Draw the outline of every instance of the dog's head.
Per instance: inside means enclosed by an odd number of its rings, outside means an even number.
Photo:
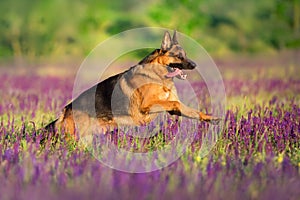
[[[181,79],[186,79],[186,75],[180,70],[191,70],[195,68],[196,67],[196,63],[195,63],[191,60],[187,58],[186,53],[182,47],[178,44],[176,31],[175,30],[172,39],[170,33],[166,31],[163,38],[161,46],[161,49],[157,49],[139,63],[139,64],[152,63],[160,64],[168,67],[168,72],[167,77],[175,77],[175,76]]]

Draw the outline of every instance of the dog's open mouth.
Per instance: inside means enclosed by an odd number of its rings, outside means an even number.
[[[176,77],[180,79],[185,80],[187,78],[187,74],[184,74],[184,72],[178,68],[174,68],[170,67],[168,71],[169,71],[167,75],[165,76],[169,78]]]

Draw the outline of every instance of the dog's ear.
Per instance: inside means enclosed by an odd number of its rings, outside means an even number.
[[[178,44],[177,35],[177,33],[175,29],[174,32],[172,40],[173,44],[176,45]]]
[[[163,38],[161,46],[161,50],[164,51],[165,51],[169,50],[172,44],[170,33],[167,31],[166,31]]]

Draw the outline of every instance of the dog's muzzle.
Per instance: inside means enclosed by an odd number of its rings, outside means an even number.
[[[188,58],[186,64],[183,65],[185,65],[183,69],[193,69],[197,66],[196,63],[189,59]]]
[[[180,79],[185,80],[187,76],[182,70],[191,70],[195,68],[196,67],[196,63],[189,59],[186,59],[184,62],[180,63],[170,63],[168,67],[168,71],[169,73],[165,76],[169,78],[176,77]]]

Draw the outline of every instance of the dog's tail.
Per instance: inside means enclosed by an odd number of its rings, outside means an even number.
[[[55,132],[55,128],[56,130],[55,125],[58,120],[59,119],[57,119],[53,121],[47,125],[46,125],[44,129],[45,129],[45,131],[51,132]]]
[[[43,128],[41,137],[40,142],[40,144],[43,144],[49,139],[55,138],[55,142],[57,138],[57,129],[56,125],[59,119],[59,118],[55,120],[50,123]]]
[[[62,123],[64,120],[66,113],[68,109],[66,108],[64,108],[63,111],[58,118],[51,122],[43,128],[42,135],[40,140],[40,144],[44,144],[47,140],[51,140],[53,144],[57,142],[59,138],[59,134],[58,134],[61,130]]]

